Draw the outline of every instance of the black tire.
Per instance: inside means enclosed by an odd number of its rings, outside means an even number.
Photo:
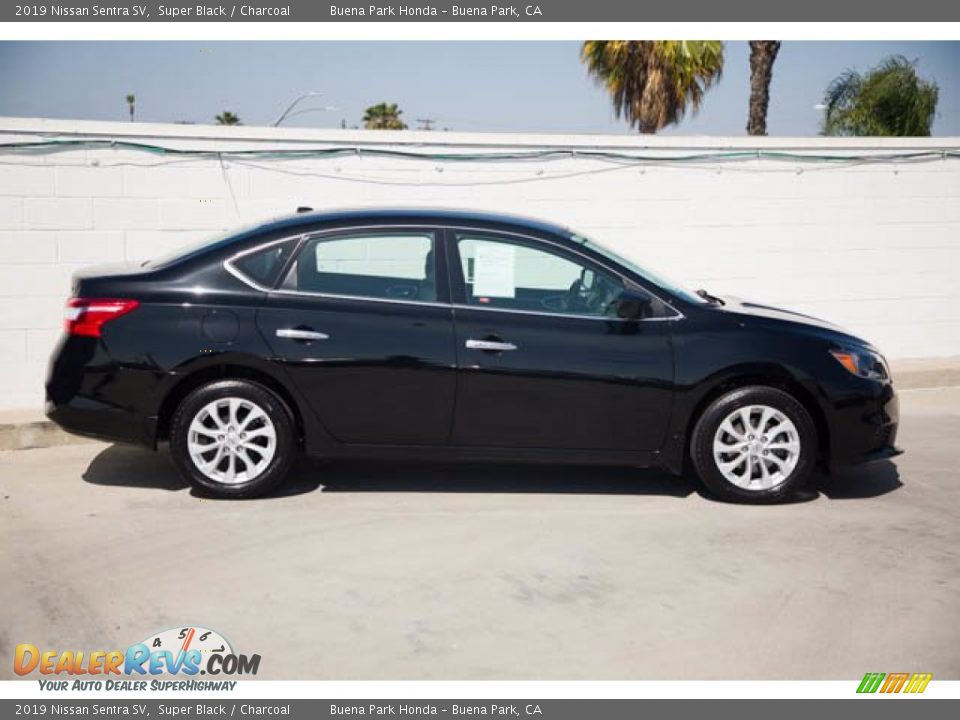
[[[245,380],[221,380],[202,385],[185,397],[178,406],[171,421],[170,446],[173,460],[183,477],[196,489],[205,495],[223,498],[252,498],[268,493],[286,478],[297,458],[298,450],[296,427],[290,411],[282,399],[260,384]],[[275,435],[275,447],[273,456],[260,474],[248,481],[232,483],[219,482],[205,474],[194,462],[188,449],[190,426],[195,417],[213,401],[227,398],[238,398],[252,403],[262,410],[272,424]]]
[[[759,385],[739,388],[726,393],[714,401],[703,411],[696,424],[691,437],[690,454],[694,469],[701,481],[713,495],[725,501],[748,503],[773,503],[788,499],[809,482],[816,466],[817,432],[813,421],[805,407],[791,395],[779,389]],[[722,473],[714,457],[713,442],[721,423],[738,409],[756,405],[767,406],[785,415],[795,426],[800,444],[799,455],[795,465],[784,480],[769,489],[746,489],[735,484]]]

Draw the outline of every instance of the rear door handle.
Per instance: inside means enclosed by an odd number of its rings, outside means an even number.
[[[306,341],[325,340],[329,339],[329,335],[324,333],[311,330],[295,328],[284,328],[276,330],[276,336],[280,338]]]
[[[511,343],[487,340],[468,339],[465,344],[467,349],[471,349],[485,351],[512,351],[517,349],[516,345]]]

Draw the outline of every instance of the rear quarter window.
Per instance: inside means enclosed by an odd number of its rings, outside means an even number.
[[[267,288],[272,288],[296,247],[298,239],[292,238],[240,256],[233,259],[230,264],[235,271],[254,284]]]

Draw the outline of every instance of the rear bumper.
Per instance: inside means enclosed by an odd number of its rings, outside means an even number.
[[[46,385],[45,413],[48,419],[69,433],[104,440],[139,444],[154,448],[156,422],[137,406],[137,400],[146,397],[148,373],[140,370],[126,369],[113,362],[93,338],[79,337],[64,337],[54,352],[48,370]]]
[[[134,443],[154,448],[154,436],[151,430],[155,424],[128,411],[86,398],[76,397],[70,402],[58,404],[48,398],[45,404],[45,413],[47,418],[69,433],[114,442]]]

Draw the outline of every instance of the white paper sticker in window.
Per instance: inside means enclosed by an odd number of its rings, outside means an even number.
[[[516,293],[515,278],[515,248],[511,245],[500,243],[477,242],[475,251],[473,289],[473,297],[491,297],[514,298]]]

